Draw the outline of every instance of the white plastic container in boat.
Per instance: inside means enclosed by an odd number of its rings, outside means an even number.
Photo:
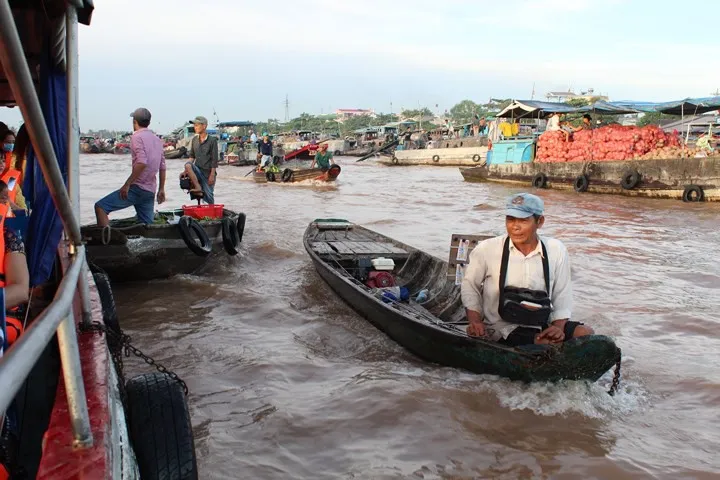
[[[393,259],[389,258],[380,257],[370,260],[375,270],[391,271],[395,268],[395,264]]]

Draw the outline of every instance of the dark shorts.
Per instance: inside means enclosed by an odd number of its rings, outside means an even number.
[[[518,327],[510,333],[507,338],[503,339],[499,342],[505,345],[515,347],[523,345],[534,344],[535,342],[535,336],[541,331],[535,328],[525,327]],[[566,321],[564,328],[565,341],[573,338],[574,331],[579,326],[584,324],[580,322],[570,321]]]
[[[155,193],[143,189],[136,185],[131,185],[126,199],[121,199],[119,190],[112,192],[97,202],[95,206],[101,208],[106,214],[134,206],[137,214],[138,221],[145,224],[152,224],[154,219],[154,207]]]

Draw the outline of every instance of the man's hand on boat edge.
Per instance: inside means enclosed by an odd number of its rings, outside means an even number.
[[[467,316],[469,324],[467,328],[467,335],[475,337],[486,337],[487,335],[486,329],[482,317],[480,313],[472,310],[467,310]]]

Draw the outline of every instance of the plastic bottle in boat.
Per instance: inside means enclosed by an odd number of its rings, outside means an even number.
[[[416,295],[415,302],[420,303],[427,301],[428,297],[428,293],[429,293],[427,289],[423,289]]]
[[[392,301],[407,301],[409,298],[409,290],[405,287],[393,286],[395,287],[386,287],[377,289],[377,292],[382,298],[385,303],[388,303]]]

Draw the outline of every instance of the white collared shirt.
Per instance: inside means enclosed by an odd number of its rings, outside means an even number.
[[[505,338],[519,325],[509,323],[502,320],[498,312],[499,302],[499,278],[503,247],[507,234],[482,241],[474,248],[469,257],[469,264],[466,269],[461,288],[462,301],[465,308],[482,313],[488,335],[495,341]],[[568,251],[561,241],[545,237],[544,241],[548,255],[552,311],[550,321],[570,318],[572,306],[571,269]],[[542,262],[542,247],[539,241],[536,250],[525,256],[510,241],[506,285],[537,290],[546,291]]]

